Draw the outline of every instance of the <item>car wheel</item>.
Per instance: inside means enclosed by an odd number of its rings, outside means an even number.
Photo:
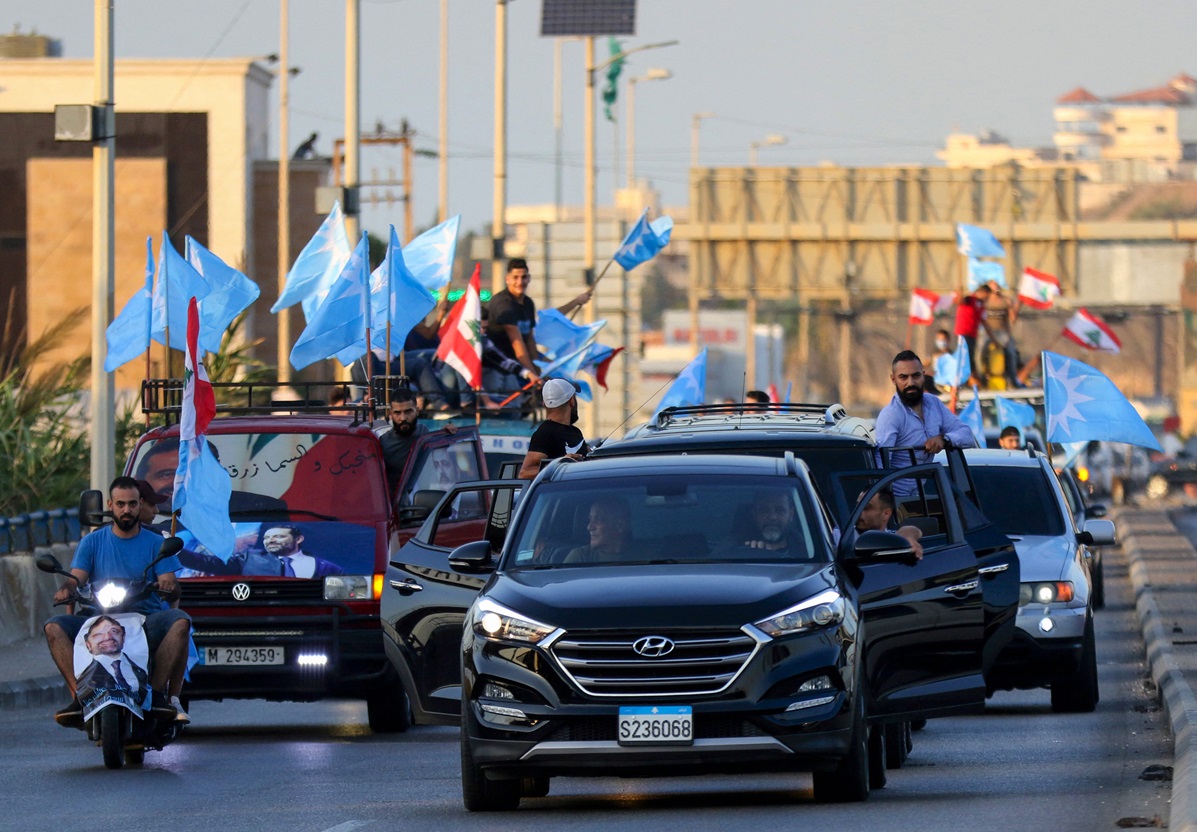
[[[887,782],[888,746],[888,732],[885,725],[877,725],[870,728],[869,733],[869,784],[870,790],[884,788]]]
[[[550,790],[550,778],[546,776],[522,777],[521,784],[521,797],[544,797],[548,795]]]
[[[816,801],[825,803],[862,802],[868,798],[870,788],[869,773],[870,769],[869,736],[870,732],[865,722],[864,700],[863,691],[858,684],[856,694],[858,702],[854,716],[852,741],[849,752],[832,771],[817,771],[813,773],[814,795]]]
[[[382,684],[367,696],[367,710],[369,726],[374,733],[401,733],[411,725],[409,702],[401,682],[395,673],[390,673]]]
[[[1091,617],[1086,624],[1081,660],[1075,674],[1066,679],[1053,682],[1051,686],[1051,703],[1053,711],[1064,713],[1093,712],[1099,700],[1099,691],[1094,630]]]
[[[1091,571],[1093,588],[1092,591],[1092,605],[1094,609],[1101,609],[1105,607],[1104,583],[1104,566],[1099,560],[1097,564]]]
[[[927,719],[915,719],[910,722],[910,727],[912,731],[921,731],[926,727],[927,723]]]
[[[521,797],[523,783],[522,779],[494,780],[488,779],[482,769],[475,763],[470,748],[464,724],[460,741],[461,753],[461,778],[464,807],[470,811],[508,811],[518,808]]]
[[[899,769],[905,764],[910,748],[911,737],[909,722],[885,725],[886,737],[886,758],[885,765],[887,769]]]
[[[1153,475],[1148,480],[1145,490],[1148,497],[1154,500],[1160,499],[1166,496],[1169,490],[1169,483],[1162,475]]]

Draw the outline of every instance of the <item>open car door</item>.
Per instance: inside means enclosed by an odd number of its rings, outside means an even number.
[[[985,638],[985,611],[978,560],[966,538],[959,507],[945,467],[932,463],[887,472],[883,469],[833,474],[833,512],[841,530],[838,555],[857,576],[863,620],[863,646],[869,721],[884,722],[933,717],[975,710],[983,705],[987,692],[982,670],[982,650]],[[889,527],[914,526],[921,530],[922,559],[870,561],[853,556],[862,515],[878,495],[895,503]]]
[[[392,549],[381,596],[381,618],[387,657],[400,675],[411,702],[415,723],[457,724],[460,719],[460,650],[465,614],[488,577],[490,569],[462,569],[449,566],[449,553],[462,544],[485,540],[496,557],[503,545],[519,495],[528,480],[492,480],[464,483],[451,487],[428,515],[416,535],[397,549]]]

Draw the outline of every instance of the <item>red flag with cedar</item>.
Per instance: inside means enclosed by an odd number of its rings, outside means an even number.
[[[482,384],[482,373],[481,354],[482,347],[480,285],[480,264],[476,264],[474,271],[466,291],[455,305],[440,332],[441,340],[436,356],[460,373],[472,389],[480,389]]]

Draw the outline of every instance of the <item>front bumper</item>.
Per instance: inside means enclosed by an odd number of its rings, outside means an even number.
[[[1028,604],[1019,608],[1016,619],[1016,632],[1010,643],[1003,649],[992,673],[986,678],[994,689],[1029,689],[1049,686],[1054,680],[1073,676],[1079,668],[1089,612],[1086,607],[1067,607],[1059,605]]]

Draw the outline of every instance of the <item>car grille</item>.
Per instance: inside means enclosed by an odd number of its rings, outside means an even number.
[[[233,598],[232,591],[234,586],[241,582],[225,581],[207,581],[195,579],[186,579],[179,582],[182,589],[181,605],[212,606],[226,605],[239,606],[251,606],[257,603],[275,603],[293,601],[323,601],[324,582],[320,580],[266,580],[256,579],[244,582],[250,587],[250,595],[242,602]]]
[[[742,631],[690,631],[677,632],[659,631],[639,633],[592,631],[566,634],[552,645],[551,650],[560,667],[583,692],[596,696],[636,696],[701,695],[717,693],[727,688],[756,651],[758,642]],[[665,637],[673,642],[673,649],[662,657],[644,657],[634,652],[633,645],[644,636]]]
[[[548,736],[547,741],[570,742],[617,741],[617,719],[612,716],[570,720],[567,724],[560,725]],[[735,738],[769,736],[769,734],[750,721],[737,717],[696,714],[694,718],[694,739]]]

